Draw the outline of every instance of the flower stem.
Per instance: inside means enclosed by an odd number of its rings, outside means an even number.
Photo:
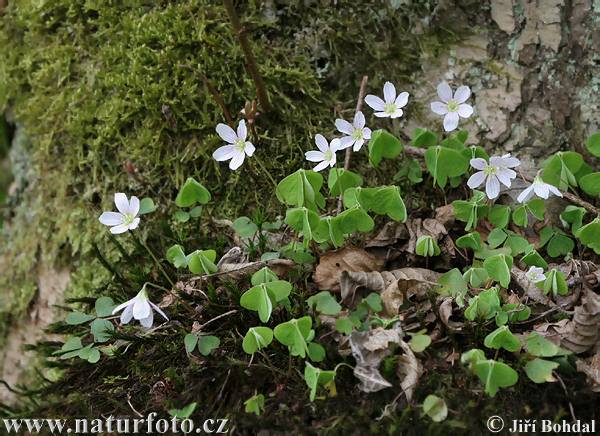
[[[254,158],[260,167],[262,171],[266,174],[267,177],[276,189],[278,185],[269,172],[264,165],[261,159],[255,156]]]
[[[159,269],[165,278],[173,288],[174,284],[174,283],[169,276],[156,256],[143,240],[133,233],[132,234],[132,235],[137,243],[145,249],[152,258]]]

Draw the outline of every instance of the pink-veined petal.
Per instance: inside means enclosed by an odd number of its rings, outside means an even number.
[[[397,107],[400,108],[405,107],[408,102],[409,97],[409,93],[407,92],[401,92],[397,97],[394,102]]]
[[[457,111],[459,115],[463,118],[469,118],[473,113],[473,108],[470,104],[462,103],[464,104],[460,104]]]
[[[335,124],[336,127],[339,132],[344,133],[348,135],[351,135],[354,129],[353,125],[349,122],[345,120],[341,119],[336,119]]]
[[[123,193],[115,193],[114,197],[114,201],[117,208],[120,213],[125,214],[129,213],[129,202],[126,195]]]
[[[236,151],[236,152],[233,157],[229,163],[229,168],[234,171],[238,169],[243,163],[245,158],[245,154],[244,152]]]
[[[327,161],[323,161],[314,167],[314,171],[318,171],[317,172],[321,171],[329,166],[329,164]]]
[[[444,120],[443,123],[445,131],[449,132],[455,130],[458,126],[459,119],[459,115],[455,112],[449,112],[444,116]]]
[[[324,136],[320,134],[316,134],[315,137],[315,143],[320,151],[325,152],[329,149],[329,145],[327,141]]]
[[[229,160],[234,156],[235,152],[235,146],[231,145],[226,145],[218,148],[213,154],[213,158],[217,161],[224,161]]]
[[[363,129],[365,125],[366,122],[364,114],[360,111],[358,111],[355,115],[353,121],[353,126],[358,129]],[[346,133],[348,132],[343,132]]]
[[[134,196],[132,196],[129,201],[129,213],[134,216],[137,216],[139,212],[140,206],[140,201],[138,197]]]
[[[154,310],[155,310],[168,321],[169,319],[167,316],[158,306],[151,302],[149,302],[149,303]]]
[[[394,85],[390,82],[387,82],[384,84],[383,91],[385,103],[392,103],[395,101],[396,97],[396,90]]]
[[[239,140],[245,141],[247,136],[247,128],[244,120],[240,120],[237,129],[237,136]]]
[[[470,160],[470,165],[474,168],[480,170],[484,170],[484,169],[487,164],[486,160],[482,158],[474,158]]]
[[[140,218],[138,217],[136,217],[129,226],[129,230],[133,230],[137,228],[138,227],[140,222]]]
[[[487,178],[486,183],[486,193],[489,199],[494,199],[499,196],[500,188],[500,184],[497,177],[492,175]]]
[[[256,149],[254,145],[250,142],[246,141],[245,144],[244,152],[245,152],[247,156],[253,156],[254,153]]]
[[[135,297],[133,304],[133,315],[136,320],[140,320],[147,317],[151,312],[151,308],[146,298]]]
[[[121,224],[110,228],[110,232],[113,234],[121,234],[127,232],[129,229],[129,225],[125,224]]]
[[[444,81],[440,83],[437,87],[437,92],[439,97],[442,101],[446,103],[452,99],[452,91],[448,83]]]
[[[373,110],[378,111],[383,111],[385,106],[385,103],[380,97],[373,95],[370,94],[365,97],[365,101]]]
[[[467,182],[467,184],[469,188],[474,189],[478,187],[485,181],[486,177],[485,173],[483,171],[479,171],[470,176],[470,177]]]
[[[531,185],[525,189],[521,192],[517,198],[517,202],[522,203],[528,201],[532,196],[533,190],[533,186]]]
[[[500,168],[496,173],[496,175],[499,181],[507,187],[511,187],[511,179],[515,177],[516,177],[516,173],[513,171],[509,169],[504,168]]]
[[[435,113],[439,115],[444,115],[448,113],[448,111],[447,104],[440,102],[431,102],[431,110]]]
[[[543,199],[547,199],[549,195],[549,192],[548,185],[544,183],[533,183],[533,189],[536,195],[539,197]]]
[[[307,161],[314,162],[320,162],[324,160],[324,153],[320,151],[318,151],[312,150],[314,151],[309,151],[305,153],[305,157]]]
[[[454,100],[458,103],[460,104],[465,102],[470,96],[471,92],[470,88],[467,86],[460,86],[456,91],[454,94]]]
[[[109,226],[115,226],[119,225],[123,223],[124,216],[120,213],[116,212],[103,212],[99,218],[99,221],[103,224]]]
[[[221,123],[219,123],[216,128],[216,131],[221,138],[226,142],[232,144],[238,139],[235,131],[229,126],[225,124]]]
[[[121,324],[128,324],[131,320],[133,316],[133,304],[132,306],[131,304],[126,306],[120,317],[120,320]]]
[[[362,140],[359,140],[355,141],[353,148],[354,153],[355,152],[358,152],[362,147],[365,141],[361,139]]]

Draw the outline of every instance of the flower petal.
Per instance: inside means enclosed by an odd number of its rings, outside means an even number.
[[[405,107],[408,102],[409,97],[409,93],[407,92],[401,92],[397,97],[394,102],[397,107],[400,108]]]
[[[341,143],[339,138],[335,138],[331,140],[329,148],[333,153],[333,156],[335,156],[335,153],[341,149]]]
[[[133,315],[136,320],[140,320],[147,317],[151,312],[151,308],[149,304],[147,299],[138,297],[135,297],[133,304]]]
[[[364,114],[360,111],[358,111],[355,115],[353,121],[353,126],[358,129],[363,129],[366,123]]]
[[[363,138],[367,140],[372,138],[371,137],[372,132],[370,128],[365,127],[364,129],[363,127]]]
[[[169,319],[165,313],[156,305],[153,303],[149,301],[149,303],[154,310],[155,310],[168,321]]]
[[[133,305],[134,299],[136,298],[133,298],[119,305],[113,309],[112,314],[113,315],[114,315],[128,306]]]
[[[221,123],[219,123],[216,128],[216,131],[221,138],[226,142],[232,144],[238,139],[235,131],[229,126],[225,124]]]
[[[486,160],[482,158],[474,158],[470,160],[470,165],[474,168],[480,170],[484,170],[484,169],[487,164]]]
[[[370,94],[365,97],[365,101],[373,110],[378,111],[383,111],[385,106],[385,103],[380,97],[373,95]]]
[[[517,198],[518,203],[522,203],[529,200],[532,196],[533,186],[531,185],[525,189],[521,192]]]
[[[445,131],[449,132],[454,130],[458,127],[459,117],[458,113],[454,112],[449,112],[444,116],[444,120],[443,123]]]
[[[150,311],[149,315],[146,317],[142,319],[139,319],[141,325],[146,328],[151,328],[153,324],[153,322],[154,316],[152,311]]]
[[[339,132],[344,133],[348,135],[352,134],[354,130],[354,126],[349,122],[343,119],[336,119],[335,124],[336,127]]]
[[[229,168],[234,171],[238,169],[243,163],[245,158],[245,154],[244,152],[236,151],[233,157],[229,163]]]
[[[546,184],[550,192],[559,197],[561,197],[563,196],[559,189],[552,185],[548,184]]]
[[[245,141],[247,136],[247,128],[244,120],[240,120],[237,129],[237,136],[239,140]]]
[[[496,175],[499,181],[507,187],[511,187],[511,179],[516,177],[516,173],[512,170],[505,168],[500,168],[496,173]]]
[[[136,217],[129,226],[129,230],[133,230],[137,228],[138,227],[140,222],[140,218],[138,217]]]
[[[349,136],[344,136],[339,138],[340,142],[339,143],[339,149],[337,150],[342,150],[347,148],[353,145],[356,141],[353,137]]]
[[[485,173],[482,171],[480,171],[475,173],[468,179],[467,184],[471,189],[474,189],[478,187],[485,181],[486,177]]]
[[[103,224],[109,226],[115,226],[119,225],[123,223],[124,216],[120,213],[116,212],[103,212],[99,218],[99,221]]]
[[[329,149],[329,145],[327,141],[324,136],[320,134],[316,134],[315,137],[315,143],[320,151],[325,152]]]
[[[126,232],[129,230],[129,226],[126,224],[121,224],[110,228],[110,232],[113,234],[121,234]]]
[[[354,142],[353,151],[356,152],[360,151],[365,141],[361,139]]]
[[[390,82],[387,82],[384,84],[383,91],[385,103],[392,103],[395,101],[396,97],[396,90],[394,85]]]
[[[138,197],[134,196],[132,196],[129,201],[129,213],[134,216],[137,216],[139,212],[140,206],[140,201]]]
[[[253,156],[254,153],[256,149],[254,145],[251,142],[247,141],[246,140],[244,150],[247,156]]]
[[[542,182],[543,183],[533,183],[533,189],[536,195],[541,198],[543,199],[547,199],[549,195],[549,192],[548,185]]]
[[[117,208],[119,212],[123,214],[127,214],[129,211],[129,202],[126,195],[123,193],[115,193],[114,197],[114,201]]]
[[[443,102],[447,103],[448,101],[452,99],[452,91],[448,83],[444,81],[440,83],[437,87],[437,92],[439,97],[442,101]]]
[[[444,115],[448,113],[448,111],[447,104],[440,102],[431,102],[431,110],[435,113],[439,115]]]
[[[218,148],[213,154],[213,158],[217,161],[224,161],[229,160],[234,156],[235,152],[235,146],[231,145],[226,145]]]
[[[313,168],[313,170],[318,172],[321,171],[329,166],[329,164],[327,161],[323,161],[321,162]]]
[[[492,175],[487,178],[486,185],[486,193],[489,199],[494,199],[499,196],[500,188],[500,184],[497,177]]]
[[[305,153],[305,157],[307,161],[314,162],[320,162],[324,160],[324,153],[320,151],[318,151],[312,150],[314,151],[309,151]]]
[[[390,116],[392,119],[401,117],[403,114],[403,110],[399,108],[397,108]]]
[[[384,112],[376,112],[373,114],[377,117],[381,118],[390,117],[390,115],[388,113]]]
[[[467,86],[460,86],[455,92],[454,94],[454,98],[453,98],[456,102],[460,104],[465,102],[470,96],[471,95],[471,91],[469,87]]]
[[[133,316],[133,304],[132,306],[131,304],[126,306],[120,317],[120,320],[121,324],[128,324],[131,320]]]
[[[460,104],[457,111],[459,115],[463,118],[469,118],[473,113],[473,108],[471,105],[463,103],[464,104]]]

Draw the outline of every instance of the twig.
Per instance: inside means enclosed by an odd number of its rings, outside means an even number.
[[[213,318],[200,326],[198,330],[200,330],[202,329],[209,324],[221,318],[237,313],[237,310],[231,310],[229,311],[224,313],[217,316],[218,317]]]
[[[127,402],[130,407],[135,414],[139,417],[142,418],[144,415],[143,416],[140,412],[135,409],[130,400],[131,398],[130,392],[129,394],[128,392],[127,398]]]
[[[553,372],[553,375],[557,378],[563,389],[569,403],[569,407],[571,415],[573,422],[577,421],[576,415],[575,415],[573,406],[570,399],[569,398],[569,394],[567,389],[563,381],[559,375],[555,372]]]
[[[364,75],[362,79],[359,90],[359,93],[355,110],[355,113],[361,111],[363,102],[365,96],[368,80],[368,76]],[[347,171],[349,169],[352,151],[352,147],[348,147],[346,150],[344,164],[344,171]],[[340,194],[338,199],[337,214],[341,212],[343,201],[343,193],[340,188]]]
[[[246,66],[255,84],[258,99],[264,112],[270,111],[270,105],[267,92],[262,77],[259,72],[257,66],[246,32],[246,30],[241,24],[238,16],[235,10],[232,0],[223,0],[224,5],[231,22],[233,28],[237,36],[246,60]]]

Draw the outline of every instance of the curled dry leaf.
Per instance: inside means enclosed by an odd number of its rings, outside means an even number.
[[[366,246],[370,248],[375,247],[388,247],[395,244],[401,240],[407,240],[409,236],[408,230],[404,224],[394,221],[388,221],[375,237],[369,240]]]
[[[409,235],[409,239],[408,244],[405,250],[410,253],[415,253],[416,243],[419,237],[424,236],[429,236],[438,241],[448,234],[445,226],[435,219],[428,218],[423,220],[416,218],[418,219],[408,220],[406,224]]]
[[[400,345],[404,352],[404,354],[398,357],[398,364],[396,372],[401,381],[400,384],[409,403],[412,399],[413,394],[423,370],[421,365],[408,344],[401,340]]]
[[[313,277],[315,282],[320,290],[326,290],[336,292],[340,292],[340,276],[342,272],[374,271],[378,271],[382,269],[385,261],[381,258],[373,255],[365,250],[354,247],[347,247],[339,250],[328,252],[320,258],[319,263]]]
[[[593,392],[600,392],[600,352],[598,352],[590,357],[586,359],[578,359],[576,363],[578,371],[583,372],[587,377],[587,381],[590,387]]]
[[[511,270],[511,277],[514,283],[523,291],[523,295],[528,297],[535,301],[535,302],[550,306],[555,306],[555,303],[551,301],[548,297],[544,295],[542,289],[539,288],[527,278],[526,272],[520,269],[515,266],[513,266]]]
[[[349,341],[353,355],[356,361],[356,365],[354,370],[354,374],[360,381],[359,388],[364,392],[375,392],[392,386],[380,373],[378,368],[382,360],[391,353],[390,344],[399,344],[402,342],[400,338],[402,331],[397,323],[395,328],[386,330],[380,327],[364,332],[353,332],[350,336]]]
[[[360,294],[359,290],[364,290],[366,294],[375,292],[380,293],[386,314],[390,316],[398,315],[401,304],[413,295],[425,295],[429,288],[436,284],[440,274],[427,269],[417,268],[402,268],[397,270],[378,272],[344,272],[340,279],[340,286],[343,302],[350,306],[357,301]]]
[[[453,313],[453,298],[449,297],[441,297],[441,303],[438,310],[439,317],[442,322],[449,330],[456,331],[460,331],[464,325],[463,323],[449,320]]]
[[[581,353],[590,349],[596,345],[600,338],[600,296],[587,288],[585,288],[581,300],[581,304],[575,308],[575,312],[572,321],[566,324],[565,329],[561,332],[561,346],[576,353]]]
[[[455,220],[454,208],[452,204],[447,205],[436,208],[435,213],[435,219],[446,228],[448,228],[452,226]]]

